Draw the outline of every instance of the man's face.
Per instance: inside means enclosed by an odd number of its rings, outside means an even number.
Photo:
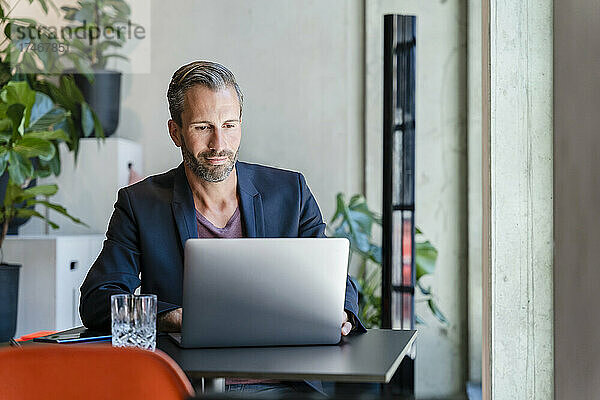
[[[214,91],[199,84],[187,90],[184,101],[184,110],[181,116],[182,120],[182,127],[178,126],[173,120],[169,121],[169,130],[172,138],[176,145],[181,148],[185,165],[198,177],[209,182],[220,182],[226,179],[233,170],[238,157],[241,134],[240,108],[238,99],[235,89],[228,87],[222,90]]]

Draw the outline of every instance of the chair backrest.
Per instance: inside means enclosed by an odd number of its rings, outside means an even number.
[[[0,399],[88,399],[92,400],[99,399],[182,399],[194,396],[194,391],[189,381],[176,363],[165,354],[158,350],[154,352],[128,348],[115,348],[105,345],[33,345],[20,348],[4,349],[0,350]]]

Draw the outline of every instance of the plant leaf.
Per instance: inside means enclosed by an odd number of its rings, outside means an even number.
[[[8,150],[4,147],[0,147],[0,174],[1,176],[4,172],[7,166],[8,160]]]
[[[29,197],[27,198],[34,197],[39,195],[48,196],[52,196],[57,193],[59,187],[55,184],[51,184],[47,185],[39,185],[33,186],[22,191]]]
[[[49,174],[53,174],[57,176],[60,174],[61,165],[60,158],[60,153],[57,149],[55,152],[55,157],[48,161],[40,160],[40,166],[44,167],[45,168],[49,171]],[[56,149],[56,144],[55,147]]]
[[[53,131],[38,131],[28,132],[24,134],[23,138],[35,138],[42,139],[47,141],[52,140],[62,140],[68,143],[71,139],[62,129],[58,129]]]
[[[14,208],[14,204],[22,201],[17,199],[22,195],[23,191],[19,185],[9,179],[6,190],[4,200],[4,206],[5,210]]]
[[[94,129],[94,120],[91,109],[89,107],[86,102],[81,102],[81,120],[82,130],[84,134],[84,137],[89,137],[93,133]]]
[[[20,209],[16,209],[16,211],[15,216],[20,217],[36,217],[41,219],[45,221],[54,229],[58,229],[59,227],[57,224],[47,218],[43,215],[36,211],[32,209],[26,209],[18,208]]]
[[[369,253],[369,259],[375,263],[377,264],[381,264],[382,262],[382,248],[379,246],[372,244],[371,245]]]
[[[87,60],[88,54],[84,52],[78,52],[72,51],[65,56],[73,62],[74,66],[78,73],[85,75],[89,82],[93,83],[94,79],[93,70],[89,60]]]
[[[448,324],[448,322],[446,318],[437,305],[433,300],[434,299],[430,299],[429,298],[428,303],[429,308],[433,314],[441,323]]]
[[[21,135],[23,131],[24,123],[23,117],[25,110],[25,105],[17,103],[15,104],[11,104],[8,108],[6,112],[7,117],[11,120],[12,124],[12,132],[11,139],[16,140]]]
[[[25,137],[16,143],[14,147],[14,151],[26,158],[30,158],[39,157],[40,159],[48,161],[54,157],[55,153],[55,148],[53,144],[49,141],[35,137]]]
[[[356,223],[361,232],[369,236],[371,235],[373,219],[370,215],[361,211],[357,211],[349,208],[348,213],[349,217]]]
[[[25,81],[11,81],[6,84],[2,91],[1,98],[10,106],[14,104],[20,104],[24,106],[24,127],[28,127],[32,108],[36,100],[36,92],[30,88],[28,83]]]
[[[337,218],[341,216],[344,203],[344,197],[342,193],[337,193],[336,198],[336,210],[333,216],[330,220],[330,224],[333,224],[337,219]]]
[[[80,103],[84,102],[84,99],[82,93],[76,85],[74,80],[72,76],[68,75],[62,75],[60,83],[60,88],[64,95],[65,96],[72,100],[72,102]]]
[[[117,58],[122,59],[126,61],[130,60],[127,57],[120,54],[112,53],[111,54],[107,54],[103,55],[104,60],[105,59],[112,58]]]
[[[86,25],[83,26],[89,26],[91,21],[94,21],[94,10],[93,6],[84,5],[81,2],[82,6],[78,8],[74,15],[74,19]]]
[[[419,280],[423,276],[428,274],[432,274],[435,270],[435,266],[438,254],[437,249],[428,241],[423,242],[416,242],[415,245],[416,255],[415,259],[416,271],[416,279]]]
[[[105,138],[103,128],[99,119],[94,111],[92,109],[92,115],[94,119],[94,133],[96,138]]]
[[[45,14],[49,13],[48,12],[48,6],[46,2],[46,0],[38,0],[38,2],[41,6]]]
[[[69,214],[66,209],[62,206],[43,200],[30,200],[32,201],[28,201],[28,205],[36,204],[40,204],[45,206],[67,217],[73,221],[74,222],[81,225],[88,226],[79,219]]]
[[[54,175],[57,176],[60,174],[61,170],[61,162],[60,153],[57,149],[56,152],[55,157],[48,162],[51,170]]]
[[[5,27],[4,29],[5,37],[10,39],[14,39],[12,37],[12,28],[14,24],[12,22],[8,22]]]
[[[424,295],[432,295],[430,287],[426,288],[421,284],[420,280],[417,280],[416,283],[416,285]]]
[[[67,114],[64,109],[57,107],[49,96],[41,92],[36,92],[36,101],[32,108],[30,123],[27,130],[31,131],[35,130],[39,131],[43,130],[47,130],[64,119]]]
[[[39,164],[35,169],[35,170],[33,178],[45,178],[49,177],[52,173],[49,166],[46,164],[43,165]]]
[[[51,98],[47,95],[41,92],[35,92],[35,102],[31,109],[31,119],[30,123],[33,124],[44,115],[54,108],[54,103]]]
[[[16,184],[20,186],[24,184],[27,179],[33,176],[34,170],[33,166],[29,159],[24,157],[16,151],[9,150],[8,155],[8,170],[10,179]]]

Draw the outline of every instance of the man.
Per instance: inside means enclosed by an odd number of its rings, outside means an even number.
[[[132,293],[141,283],[141,293],[154,293],[158,296],[159,329],[165,331],[180,331],[181,325],[183,250],[185,241],[190,238],[287,237],[324,237],[325,227],[317,204],[301,174],[238,161],[241,132],[243,97],[232,73],[222,65],[204,61],[197,61],[183,66],[174,73],[167,94],[171,118],[168,122],[169,133],[176,146],[181,148],[183,162],[179,167],[120,190],[102,250],[81,287],[80,315],[86,327],[108,330],[110,325],[110,296],[119,293]],[[352,330],[365,331],[358,319],[357,291],[349,277],[347,281],[344,321],[340,329],[341,335],[346,335]]]

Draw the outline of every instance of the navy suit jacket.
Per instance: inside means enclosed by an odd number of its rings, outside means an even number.
[[[157,295],[159,314],[182,306],[183,264],[184,245],[186,239],[198,237],[193,198],[182,163],[179,167],[159,175],[152,176],[136,184],[120,189],[101,252],[91,268],[81,288],[80,309],[81,318],[86,327],[98,330],[110,331],[110,295],[122,293],[132,293],[140,284],[142,293]],[[241,216],[245,237],[325,237],[325,228],[319,208],[306,183],[303,174],[239,161],[236,165]],[[358,319],[358,299],[356,287],[348,276],[346,289],[345,308],[353,314],[357,323],[356,332],[366,331]]]

